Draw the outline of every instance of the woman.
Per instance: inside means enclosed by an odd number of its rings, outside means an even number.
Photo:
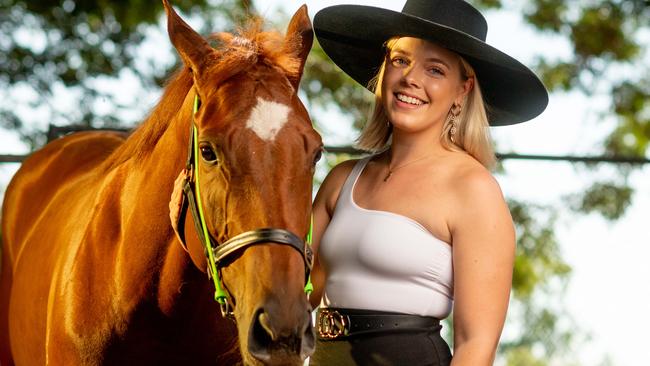
[[[509,301],[515,245],[513,222],[498,184],[489,172],[495,160],[488,134],[488,125],[506,125],[526,121],[542,113],[548,102],[548,94],[537,77],[519,62],[484,43],[488,25],[478,11],[462,0],[408,0],[401,13],[367,6],[344,5],[325,8],[314,17],[314,30],[323,49],[343,71],[377,95],[373,115],[361,134],[358,146],[376,153],[361,160],[344,162],[333,169],[323,183],[314,202],[314,249],[317,255],[312,277],[316,290],[312,296],[313,305],[320,304],[317,321],[318,345],[310,363],[317,365],[492,365]],[[453,360],[448,346],[441,337],[439,320],[449,316],[453,305]]]

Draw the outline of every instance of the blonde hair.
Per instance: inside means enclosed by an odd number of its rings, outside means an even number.
[[[459,55],[461,68],[461,76],[465,81],[469,78],[474,78],[474,84],[472,89],[464,99],[460,113],[456,119],[456,132],[454,136],[454,143],[451,139],[451,111],[444,123],[440,137],[442,146],[449,150],[456,151],[465,151],[488,169],[493,169],[496,159],[489,132],[489,123],[487,117],[487,106],[484,102],[479,83],[474,70],[468,62]],[[375,95],[374,106],[369,119],[362,131],[357,141],[357,146],[361,149],[373,152],[379,152],[389,148],[392,134],[392,126],[385,112],[382,100],[381,88],[386,62],[385,58],[376,76],[370,80],[368,87]],[[385,43],[386,50],[390,51],[400,37],[393,37]]]

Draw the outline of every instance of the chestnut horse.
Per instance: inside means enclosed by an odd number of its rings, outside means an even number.
[[[313,350],[314,341],[308,300],[304,290],[309,261],[301,245],[309,230],[313,168],[323,146],[298,95],[298,86],[314,35],[305,5],[296,12],[289,25],[286,36],[261,30],[260,20],[238,34],[217,34],[214,48],[179,17],[165,0],[170,39],[185,65],[170,82],[152,114],[128,137],[109,132],[77,133],[54,141],[32,155],[23,164],[6,191],[2,220],[2,275],[0,291],[0,361],[1,365],[140,365],[265,364],[300,365]],[[271,227],[271,235],[232,249],[218,264],[220,281],[234,310],[234,322],[221,316],[219,305],[213,300],[214,284],[206,275],[209,260],[191,214],[184,221],[186,247],[180,244],[170,224],[168,206],[176,175],[184,168],[191,134],[197,139],[191,186],[201,190],[195,205],[202,208],[208,234],[217,244]],[[278,233],[294,239],[272,239]],[[198,110],[192,107],[200,99]],[[189,132],[195,124],[196,134]]]

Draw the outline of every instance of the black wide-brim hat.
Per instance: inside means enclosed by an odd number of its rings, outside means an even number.
[[[528,68],[513,58],[486,43],[487,23],[480,12],[463,0],[408,0],[401,13],[394,11],[375,7],[355,5],[341,5],[324,8],[315,15],[313,24],[316,36],[325,53],[347,74],[366,88],[370,80],[377,74],[385,56],[384,42],[395,36],[410,36],[430,41],[459,54],[471,64],[475,71],[485,102],[488,106],[488,120],[492,126],[510,125],[530,120],[543,112],[548,103],[548,93],[539,78]]]

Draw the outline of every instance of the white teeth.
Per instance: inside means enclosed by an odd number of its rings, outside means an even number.
[[[396,95],[397,99],[403,102],[414,105],[420,105],[424,104],[424,102],[416,98],[407,96],[400,93],[397,93]]]

